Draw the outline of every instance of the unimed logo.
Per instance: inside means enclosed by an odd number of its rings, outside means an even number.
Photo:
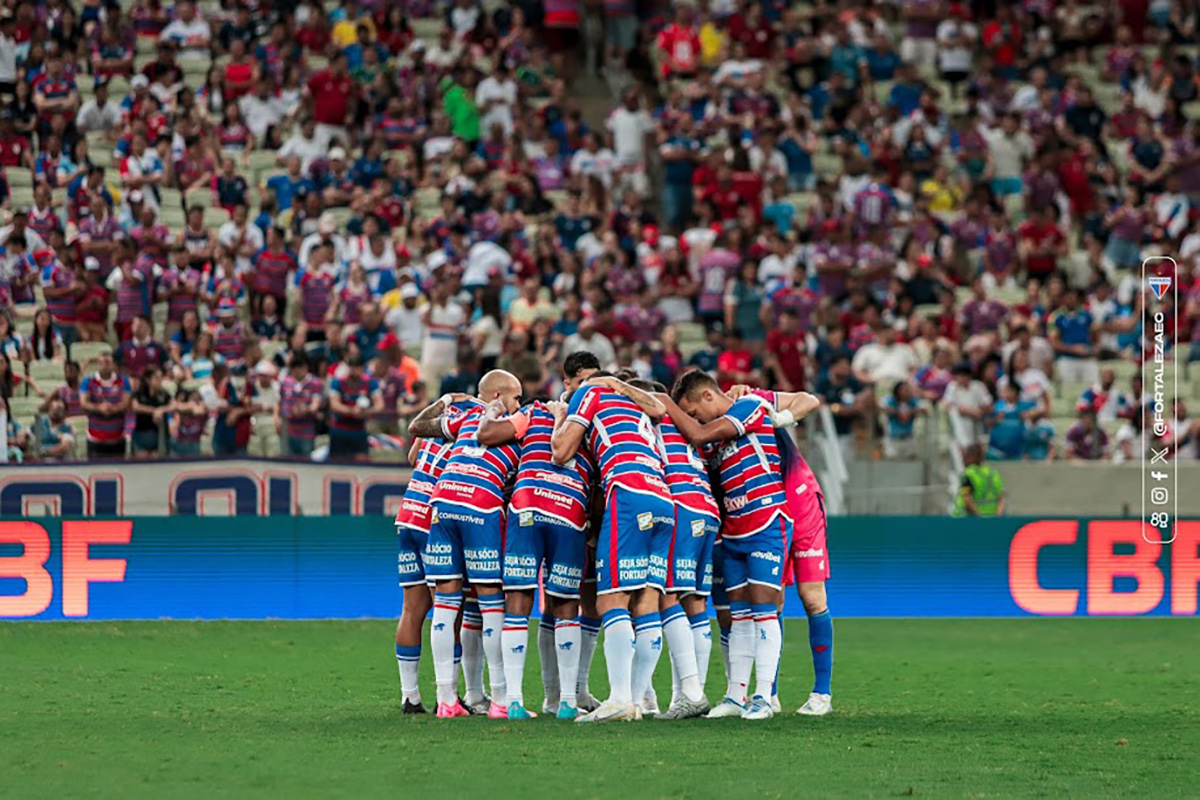
[[[1139,520],[1103,521],[1043,520],[1025,524],[1013,535],[1009,550],[1009,585],[1013,601],[1026,612],[1041,615],[1072,615],[1080,612],[1080,602],[1086,589],[1084,612],[1090,615],[1135,615],[1148,613],[1158,608],[1164,599],[1168,576],[1170,584],[1169,613],[1176,615],[1195,615],[1197,611],[1197,585],[1200,580],[1200,521],[1180,521],[1176,523],[1174,543],[1168,546],[1154,539],[1155,530]],[[1086,586],[1044,586],[1039,578],[1039,560],[1045,558],[1051,548],[1075,545],[1083,531],[1086,535]],[[1131,590],[1117,591],[1116,580],[1122,578],[1137,585]],[[1170,553],[1166,562],[1160,564],[1165,549]]]
[[[89,584],[94,581],[121,582],[125,579],[126,559],[90,558],[90,545],[130,544],[133,522],[117,520],[113,521],[64,521],[61,525],[61,593],[62,615],[66,617],[87,617],[89,612]],[[53,601],[56,589],[52,576],[46,565],[51,556],[51,538],[45,528],[33,521],[0,522],[0,545],[17,545],[23,548],[20,555],[0,557],[0,580],[10,579],[23,580],[26,588],[19,594],[0,594],[0,617],[22,618],[40,615],[48,609]]]

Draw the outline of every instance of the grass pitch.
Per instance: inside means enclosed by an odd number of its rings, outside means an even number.
[[[733,720],[581,726],[541,718],[528,723],[401,716],[390,622],[128,623],[0,624],[0,795],[5,798],[422,797],[756,798],[809,796],[1194,796],[1200,793],[1200,628],[1193,619],[837,621],[835,715],[820,720],[790,714],[806,696],[811,681],[805,624],[788,622],[781,693],[787,713],[763,724]],[[531,648],[525,691],[531,708],[541,700],[536,648]],[[605,669],[598,649],[592,681],[595,694],[604,695]],[[709,695],[716,699],[724,685],[715,649]],[[670,692],[667,664],[660,664],[658,690],[664,702]],[[422,682],[427,705],[433,700],[431,667]]]

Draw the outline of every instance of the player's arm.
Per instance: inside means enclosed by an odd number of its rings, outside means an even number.
[[[821,402],[819,398],[808,392],[801,391],[797,392],[775,392],[775,412],[774,419],[777,427],[788,427],[794,425],[820,407]]]
[[[498,446],[510,443],[520,439],[528,428],[529,422],[528,417],[522,410],[512,415],[504,416],[504,406],[498,402],[492,402],[486,408],[475,437],[481,445],[488,447]]]
[[[407,463],[411,466],[415,465],[419,456],[422,439],[414,437],[408,454],[408,459]]]
[[[576,421],[567,419],[567,406],[560,402],[552,402],[547,404],[555,418],[555,426],[551,437],[552,459],[557,466],[566,466],[574,457],[582,444],[586,430],[584,426]]]
[[[662,419],[666,414],[666,407],[653,393],[642,390],[616,378],[608,376],[589,379],[588,383],[598,385],[620,394],[635,403],[651,420],[656,422]]]
[[[682,410],[668,395],[656,393],[655,397],[666,407],[667,414],[683,436],[696,447],[737,438],[739,432],[735,424],[730,418],[723,416],[706,423],[701,423]]]
[[[414,437],[423,438],[443,438],[443,432],[441,424],[441,416],[452,403],[466,399],[467,395],[449,394],[443,396],[424,409],[409,423],[409,434]]]

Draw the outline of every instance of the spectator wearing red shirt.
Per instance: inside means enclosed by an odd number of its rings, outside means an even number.
[[[1024,259],[1027,277],[1043,282],[1058,269],[1058,258],[1065,252],[1067,241],[1062,231],[1052,217],[1054,212],[1035,208],[1030,210],[1028,219],[1018,228],[1018,249]]]
[[[676,6],[676,21],[664,29],[658,34],[657,44],[661,54],[661,68],[664,78],[694,76],[698,68],[701,49],[698,31],[692,22],[693,12],[689,5],[680,4]]]
[[[771,384],[782,391],[791,392],[803,390],[806,386],[806,374],[805,363],[807,358],[805,336],[801,329],[797,312],[791,308],[784,308],[780,313],[778,326],[770,329],[767,335],[764,365],[772,371],[773,377]]]
[[[355,94],[353,81],[348,74],[346,56],[339,51],[330,61],[328,68],[317,72],[308,80],[307,89],[312,106],[313,117],[317,124],[318,132],[328,141],[337,136],[346,140],[346,128],[353,123],[354,106],[352,102]]]
[[[744,45],[748,58],[764,60],[769,59],[773,54],[775,31],[770,22],[764,18],[761,4],[753,3],[748,5],[744,14],[736,14],[729,19],[729,32],[731,39]]]
[[[141,378],[149,367],[165,368],[168,358],[166,347],[152,338],[150,320],[144,316],[134,317],[131,327],[131,338],[119,345],[115,353],[115,360],[125,375],[136,378]]]
[[[733,386],[738,384],[759,385],[761,381],[754,354],[746,347],[740,330],[735,328],[730,330],[726,337],[724,350],[717,357],[717,379],[723,391],[727,391]]]

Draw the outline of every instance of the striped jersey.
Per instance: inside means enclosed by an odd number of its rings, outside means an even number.
[[[587,526],[593,469],[585,454],[581,451],[577,453],[569,466],[559,467],[553,463],[551,441],[555,422],[549,409],[543,402],[533,402],[521,411],[529,423],[520,440],[520,454],[516,480],[510,507],[513,512],[532,511],[554,518],[574,528],[582,530]]]
[[[96,404],[102,403],[117,404],[132,392],[131,385],[127,378],[115,372],[110,379],[104,379],[97,373],[84,379],[80,388],[81,395]],[[87,434],[90,441],[103,443],[121,441],[125,436],[126,413],[122,411],[115,414],[100,414],[93,412],[88,413]]]
[[[442,417],[441,424],[445,439],[453,441],[441,476],[431,497],[431,503],[446,503],[459,505],[481,512],[499,511],[504,505],[505,489],[518,461],[518,447],[513,444],[490,447],[481,446],[476,437],[478,429],[483,419],[484,407],[479,406],[462,415]]]
[[[64,324],[75,324],[78,320],[76,304],[76,298],[70,294],[55,298],[46,298],[46,306],[50,310],[53,321]],[[62,289],[71,287],[76,281],[75,273],[56,259],[49,276],[49,284],[55,288]]]
[[[755,395],[747,395],[734,402],[723,417],[733,422],[738,437],[711,447],[711,452],[718,465],[725,513],[721,536],[733,539],[749,536],[770,526],[779,514],[789,515],[786,509],[780,456],[776,441],[770,401]]]
[[[694,511],[719,517],[719,510],[715,501],[707,469],[694,446],[681,434],[669,417],[665,417],[658,423],[658,432],[665,465],[665,478],[672,497],[677,504]]]
[[[665,479],[662,457],[659,452],[657,435],[649,418],[628,398],[601,387],[586,385],[572,394],[568,409],[568,420],[584,426],[586,442],[600,471],[606,495],[615,486],[672,500]]]
[[[420,439],[417,456],[395,520],[396,525],[415,529],[427,533],[430,525],[430,508],[429,503],[435,487],[441,476],[452,444],[441,439],[427,439]],[[465,414],[467,410],[480,405],[479,401],[470,400],[462,403],[453,404],[444,412],[447,416],[454,417]]]
[[[784,485],[787,495],[787,503],[794,519],[800,519],[796,515],[798,498],[807,499],[804,495],[814,495],[824,499],[823,491],[812,469],[791,439],[791,434],[785,429],[776,429],[777,440],[785,438],[789,441],[780,443],[781,467]],[[753,390],[753,393],[767,401],[773,409],[778,410],[779,406],[777,393],[769,390]]]

